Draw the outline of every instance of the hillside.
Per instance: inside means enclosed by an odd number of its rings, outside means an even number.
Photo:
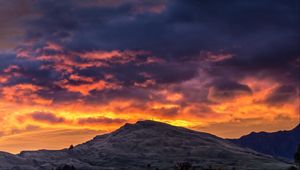
[[[40,169],[49,170],[65,164],[72,165],[78,169],[86,170],[113,169],[172,169],[179,162],[188,162],[192,164],[195,169],[202,169],[211,166],[215,168],[222,167],[226,169],[266,169],[274,170],[285,169],[289,165],[270,156],[264,155],[248,149],[244,149],[216,136],[206,133],[199,132],[158,122],[150,121],[140,121],[134,124],[126,124],[117,130],[111,133],[97,136],[93,139],[85,143],[78,145],[71,149],[55,150],[24,151],[17,155],[8,154],[6,157],[0,156],[0,163],[10,161],[5,164],[1,164],[1,169],[19,168],[23,170]]]
[[[291,160],[294,159],[294,155],[298,145],[300,142],[300,123],[298,126],[291,130],[287,131],[281,131],[269,133],[265,132],[261,132],[257,133],[253,132],[238,139],[234,139],[230,140],[232,142],[242,147],[247,147],[257,151],[263,153],[275,156],[276,157],[281,157],[286,158]]]

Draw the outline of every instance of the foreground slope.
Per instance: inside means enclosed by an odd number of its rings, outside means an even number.
[[[296,151],[297,147],[300,142],[300,123],[298,126],[293,129],[289,131],[281,131],[269,133],[265,132],[261,132],[257,133],[253,132],[238,139],[234,139],[230,140],[232,142],[242,147],[247,147],[257,151],[263,153],[275,156],[276,157],[281,157],[290,159],[294,159],[294,155]]]
[[[173,169],[174,165],[179,162],[190,162],[197,169],[201,169],[209,166],[216,167],[223,167],[226,169],[231,169],[234,167],[237,169],[286,169],[289,165],[270,156],[264,155],[248,149],[244,149],[234,145],[227,141],[218,137],[205,133],[190,130],[185,128],[177,127],[158,122],[150,121],[140,121],[135,124],[126,124],[119,129],[109,134],[100,135],[85,143],[78,145],[71,149],[66,149],[53,151],[49,150],[31,151],[24,151],[14,157],[21,161],[25,160],[32,165],[20,165],[21,169],[49,169],[57,167],[63,164],[73,165],[78,169],[82,169],[86,170],[91,169],[146,169],[146,167],[154,169]]]

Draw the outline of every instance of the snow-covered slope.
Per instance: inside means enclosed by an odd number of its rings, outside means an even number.
[[[9,155],[13,161],[17,161],[22,170],[33,168],[40,169],[49,170],[64,164],[72,165],[78,169],[131,169],[173,169],[174,165],[179,162],[190,162],[194,167],[199,169],[211,166],[214,167],[222,167],[226,169],[231,169],[234,167],[237,169],[285,169],[289,165],[270,156],[264,155],[248,149],[244,149],[230,143],[225,140],[210,134],[194,131],[185,128],[177,127],[162,123],[153,121],[140,121],[135,124],[126,124],[119,129],[109,134],[101,135],[97,136],[93,139],[85,143],[78,145],[71,149],[66,149],[54,151],[45,150],[35,151],[26,151],[22,152],[18,155]],[[0,155],[0,162],[6,161]]]

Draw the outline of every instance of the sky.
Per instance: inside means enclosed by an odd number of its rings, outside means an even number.
[[[24,150],[43,149],[60,149],[89,140],[96,135],[110,132],[125,124],[147,119],[164,122],[214,134],[226,138],[236,138],[254,131],[274,131],[294,128],[298,124],[300,51],[300,5],[298,0],[283,1],[279,0],[231,0],[227,1],[211,0],[75,0],[56,1],[52,0],[0,0],[0,150],[15,153]]]

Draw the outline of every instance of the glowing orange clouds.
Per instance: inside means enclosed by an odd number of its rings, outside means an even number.
[[[23,145],[19,148],[13,148],[8,144],[6,148],[3,144],[12,142],[15,139],[27,139],[35,133],[39,133],[46,141],[50,142],[53,138],[48,138],[48,133],[42,134],[39,129],[67,129],[71,132],[77,133],[78,128],[107,132],[117,128],[126,122],[133,122],[143,119],[151,119],[159,121],[163,121],[175,125],[184,126],[213,133],[225,137],[237,137],[253,130],[276,130],[280,127],[280,124],[290,122],[290,126],[284,126],[284,128],[292,128],[296,116],[295,107],[295,103],[287,103],[278,107],[273,107],[267,104],[260,102],[268,96],[277,85],[271,86],[263,86],[273,82],[267,80],[251,82],[250,79],[243,82],[247,82],[253,91],[252,95],[237,95],[233,98],[227,98],[219,103],[208,104],[187,103],[183,106],[181,102],[185,100],[183,94],[179,93],[174,93],[164,90],[158,93],[166,100],[147,102],[145,106],[140,102],[136,100],[112,100],[103,105],[97,105],[78,102],[56,104],[52,106],[48,106],[38,102],[39,106],[29,105],[19,105],[18,112],[13,111],[9,109],[5,112],[11,114],[6,116],[6,129],[16,128],[20,130],[20,135],[8,135],[0,140],[1,141],[0,148],[14,152],[25,149],[37,149],[45,145],[38,144],[33,148],[33,141]],[[27,84],[11,87],[15,94],[24,95],[32,93],[40,88]],[[77,142],[67,142],[47,147],[49,148],[57,148],[66,147],[71,143],[80,143],[87,139],[77,135],[70,138]],[[73,90],[87,96],[90,90],[105,86],[100,83],[100,85],[88,87],[84,90],[80,89]],[[5,100],[10,100],[10,102],[16,102],[14,95],[9,93],[6,88],[5,93]],[[71,137],[63,133],[56,133],[56,138],[66,139]],[[31,126],[36,127],[31,130],[28,134],[26,129]],[[31,109],[36,111],[30,113]],[[260,125],[259,128],[252,127]],[[23,134],[22,129],[27,133]],[[266,123],[266,127],[261,125]],[[90,137],[97,133],[92,133]],[[83,88],[86,86],[78,86]],[[19,126],[15,126],[16,122]]]
[[[30,102],[39,104],[43,104],[48,105],[46,104],[51,104],[52,100],[42,98],[38,96],[35,92],[43,88],[41,87],[30,84],[19,84],[17,85],[11,86],[2,88],[1,91],[2,94],[4,99],[8,101],[15,102],[21,102],[30,103]]]
[[[81,54],[82,53],[77,54],[84,59],[86,59],[90,61],[108,61],[114,63],[119,63],[123,64],[127,63],[131,61],[135,61],[136,57],[136,56],[140,55],[149,54],[148,52],[142,51],[132,51],[128,50],[122,51],[114,50],[112,51],[95,51],[83,53]]]
[[[239,79],[228,79],[214,78],[209,72],[213,64],[232,59],[233,55],[209,52],[204,55],[200,55],[199,63],[187,62],[182,64],[171,62],[153,55],[149,52],[128,50],[98,50],[85,52],[67,51],[57,44],[47,42],[44,47],[36,50],[29,49],[18,52],[24,62],[29,62],[27,67],[15,64],[11,64],[4,68],[0,80],[1,89],[0,104],[1,117],[0,121],[3,125],[0,132],[4,137],[0,140],[4,143],[16,139],[28,139],[32,135],[55,131],[55,138],[65,139],[70,137],[78,143],[83,142],[85,138],[77,139],[84,135],[73,135],[56,132],[65,131],[77,133],[81,128],[85,132],[109,132],[119,127],[125,123],[146,119],[150,119],[209,132],[224,137],[237,137],[254,130],[256,126],[268,122],[267,126],[259,126],[261,130],[277,130],[282,127],[290,128],[279,124],[289,122],[291,126],[295,123],[296,111],[296,104],[295,88],[291,85],[276,81],[270,78],[262,78],[255,76],[245,76]],[[29,149],[35,148],[35,143],[32,141],[23,146]],[[66,143],[61,143],[50,147],[57,148],[67,145]],[[11,145],[7,145],[7,150],[15,152],[19,149],[12,149]],[[50,134],[40,135],[47,138]],[[0,144],[0,148],[5,146]]]
[[[65,84],[67,85],[61,84],[60,85],[61,87],[66,89],[71,92],[78,92],[82,94],[83,95],[89,95],[89,92],[93,90],[97,90],[100,91],[106,89],[117,89],[121,87],[117,84],[113,83],[109,83],[102,80],[98,80],[100,81],[85,84],[77,85],[71,85]],[[84,80],[88,80],[90,79],[86,79]],[[82,78],[81,80],[83,80]]]

